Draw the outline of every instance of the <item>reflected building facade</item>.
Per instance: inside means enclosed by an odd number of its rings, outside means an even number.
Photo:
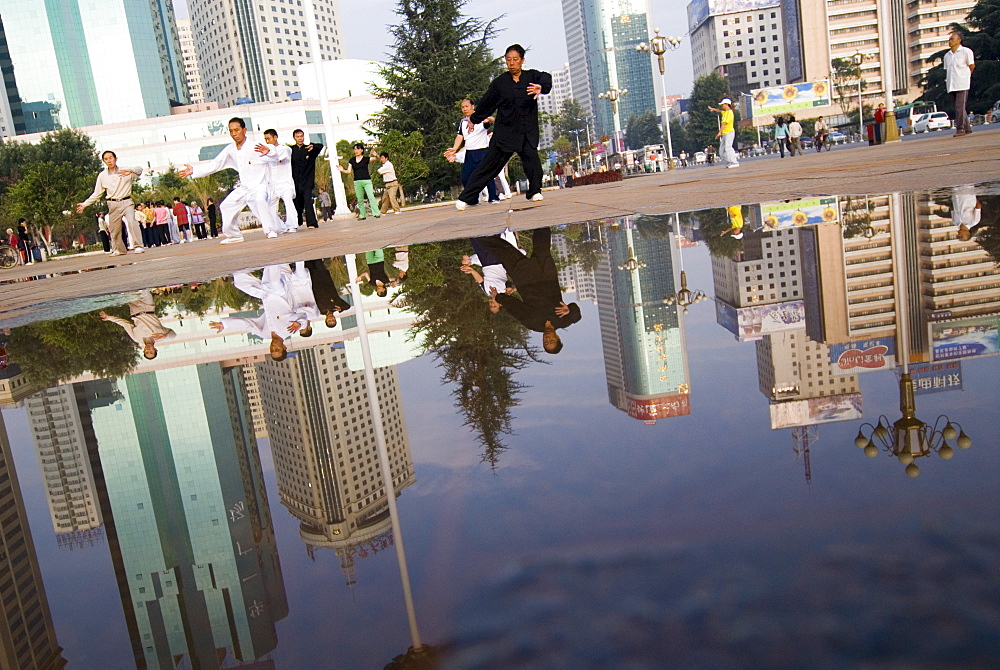
[[[667,305],[663,299],[676,293],[674,255],[679,243],[672,232],[666,237],[656,237],[627,217],[624,224],[605,231],[607,248],[594,274],[609,399],[611,404],[635,418],[650,423],[662,418],[690,414],[688,361],[681,316],[676,305]]]
[[[17,475],[11,453],[11,447],[3,417],[0,412],[0,527],[3,531],[0,535],[0,670],[57,670],[65,667],[67,663],[58,644]]]
[[[106,492],[102,498],[109,542],[137,667],[174,668],[185,655],[192,667],[219,668],[229,654],[240,662],[258,660],[277,647],[276,623],[287,615],[288,607],[241,367],[213,363],[129,375],[121,380],[77,383],[85,430],[89,435]]]
[[[380,467],[364,372],[350,370],[344,346],[327,345],[298,350],[294,356],[280,362],[270,360],[257,364],[262,402],[273,453],[281,503],[300,521],[300,535],[311,554],[316,547],[330,548],[338,555],[349,585],[353,585],[354,556],[387,547],[391,542],[388,505]],[[379,399],[392,476],[393,493],[397,496],[415,480],[395,365],[375,368],[376,390]]]

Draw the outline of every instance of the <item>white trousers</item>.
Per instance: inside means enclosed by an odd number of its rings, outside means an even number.
[[[224,237],[242,239],[243,236],[239,228],[237,216],[244,208],[249,207],[250,211],[258,218],[265,233],[280,232],[284,226],[277,219],[275,211],[270,205],[267,189],[263,187],[249,188],[239,184],[219,205],[222,222],[222,232]]]
[[[282,229],[286,231],[296,229],[298,225],[298,213],[294,203],[295,195],[295,189],[294,184],[286,184],[284,185],[272,185],[269,191],[270,208],[273,210],[276,221],[280,222],[280,218],[278,214],[277,206],[279,199],[284,203],[285,211],[285,218]]]

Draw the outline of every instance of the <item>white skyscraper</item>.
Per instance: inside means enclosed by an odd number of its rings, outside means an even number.
[[[566,99],[572,97],[572,86],[568,62],[562,69],[552,71],[553,86],[549,94],[538,97],[540,111],[553,116],[558,115],[561,111],[563,103]],[[551,146],[555,139],[552,125],[547,123],[543,125],[542,147]]]
[[[239,0],[190,0],[189,5],[193,35],[198,54],[198,61],[206,100],[228,105],[245,98],[257,102],[282,100],[299,90],[297,68],[300,63],[313,61],[317,56],[324,61],[343,58],[337,0],[319,0],[314,3],[320,43],[315,45],[310,44],[306,29],[304,13],[300,1],[260,0],[252,3]]]
[[[191,104],[199,104],[205,102],[197,54],[190,19],[179,19],[176,21],[180,46]]]

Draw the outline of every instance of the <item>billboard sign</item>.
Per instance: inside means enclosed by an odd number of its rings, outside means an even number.
[[[937,361],[967,358],[1000,353],[1000,337],[998,337],[998,328],[1000,322],[995,314],[990,316],[972,317],[940,322],[933,322],[929,324],[932,355],[932,360]]]
[[[824,79],[811,82],[784,85],[752,90],[751,95],[753,102],[753,116],[768,114],[782,114],[797,111],[832,105],[830,80]]]
[[[961,361],[956,360],[937,363],[931,363],[911,364],[909,369],[914,385],[915,394],[926,394],[952,390],[962,390],[963,385]]]
[[[894,368],[896,364],[895,359],[895,338],[889,337],[856,341],[844,344],[831,345],[829,349],[831,363],[835,373],[844,374],[852,374]]]
[[[786,201],[766,202],[760,204],[760,219],[764,230],[773,230],[824,223],[837,223],[840,219],[839,204],[837,196],[829,196]]]
[[[771,403],[770,409],[771,429],[777,429],[841,421],[858,420],[862,418],[862,397],[859,392],[839,395]]]
[[[637,398],[626,395],[624,410],[631,417],[648,422],[654,422],[658,419],[667,418],[690,414],[689,394],[677,394],[668,396],[661,396],[650,398]]]
[[[687,7],[689,23],[689,30],[693,31],[705,21],[709,16],[746,11],[751,11],[771,7],[777,7],[781,4],[780,0],[693,0]]]
[[[735,308],[717,299],[717,322],[742,340],[756,340],[767,334],[805,329],[805,303],[800,300],[774,304],[758,305],[751,307]]]

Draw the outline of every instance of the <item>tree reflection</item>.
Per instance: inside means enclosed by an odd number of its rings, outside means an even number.
[[[462,256],[469,251],[468,241],[460,240],[411,247],[410,272],[397,300],[403,300],[417,317],[410,336],[436,356],[443,371],[442,381],[456,385],[451,394],[467,425],[473,430],[482,449],[482,460],[495,469],[502,452],[507,449],[502,436],[511,434],[511,411],[518,403],[518,397],[523,387],[513,379],[513,373],[537,359],[537,349],[528,344],[529,333],[513,319],[502,313],[495,315],[488,310],[486,297],[482,289],[459,270]]]

